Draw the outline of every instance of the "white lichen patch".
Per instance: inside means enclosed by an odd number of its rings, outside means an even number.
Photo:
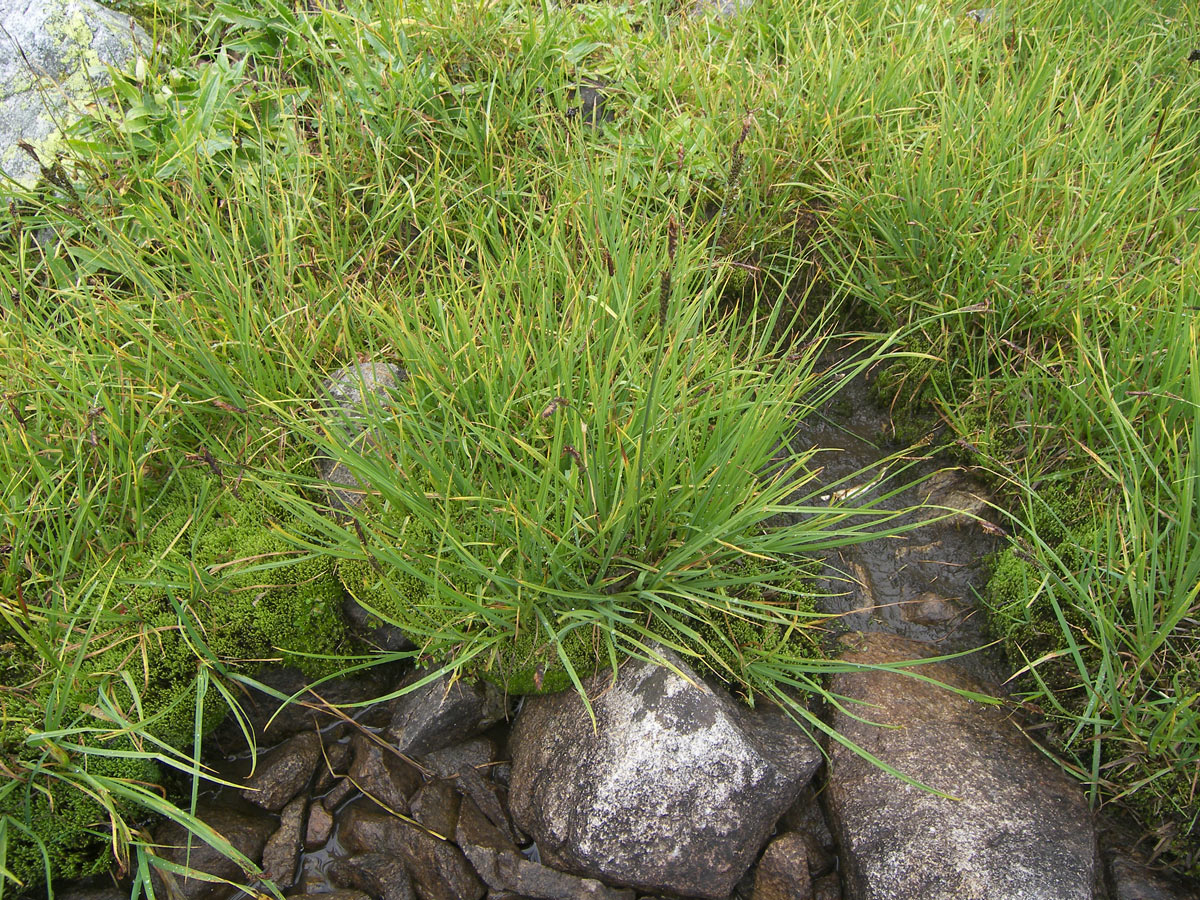
[[[31,188],[40,177],[40,164],[17,144],[21,141],[33,147],[43,165],[51,165],[62,144],[63,133],[97,97],[100,90],[111,82],[109,67],[124,68],[152,45],[146,32],[129,18],[105,8],[90,0],[0,0],[0,170],[6,178]]]

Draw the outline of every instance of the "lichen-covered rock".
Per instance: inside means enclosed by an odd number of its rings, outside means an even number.
[[[78,118],[80,109],[95,101],[97,89],[111,83],[107,67],[125,68],[139,52],[150,49],[152,43],[144,30],[130,19],[89,0],[0,0],[0,172],[28,188],[39,179],[41,166],[51,167],[62,135],[60,128]],[[41,165],[18,146],[18,140],[28,144],[37,152]]]
[[[748,869],[780,815],[793,803],[823,760],[820,751],[779,709],[765,705],[753,711],[737,704],[724,690],[707,685],[673,654],[662,652],[676,670],[641,660],[628,660],[614,681],[599,675],[585,683],[595,717],[595,725],[576,692],[527,699],[511,736],[512,770],[509,807],[517,825],[537,842],[544,861],[557,868],[631,887],[708,898],[725,898]]]

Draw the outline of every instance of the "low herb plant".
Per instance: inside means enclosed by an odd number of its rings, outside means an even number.
[[[822,621],[805,580],[808,553],[890,530],[884,516],[858,518],[806,496],[807,461],[784,453],[788,427],[823,397],[814,362],[838,315],[858,324],[865,367],[906,327],[911,362],[898,390],[927,397],[960,440],[1024,498],[992,604],[1035,701],[1064,724],[1056,750],[1104,798],[1129,800],[1185,864],[1194,850],[1194,474],[1194,332],[1196,77],[1185,61],[1196,12],[1183,4],[1041,0],[980,11],[923,2],[762,0],[736,19],[680,15],[672,5],[391,4],[165,3],[136,9],[158,38],[155,50],[72,135],[76,194],[15,192],[0,245],[0,472],[4,672],[0,716],[6,783],[0,799],[0,891],[115,862],[143,894],[151,890],[148,813],[173,817],[230,854],[233,850],[191,815],[204,772],[199,740],[252,676],[251,656],[299,662],[314,676],[366,664],[327,618],[306,634],[238,647],[211,640],[212,592],[250,580],[276,585],[279,609],[320,608],[341,588],[411,633],[428,660],[525,691],[566,687],[662,644],[746,694],[775,697],[816,728],[794,691],[820,691]],[[372,444],[354,443],[318,413],[325,376],[362,358],[400,365],[409,379],[373,411]],[[317,453],[338,458],[362,481],[365,502],[346,518],[331,516],[305,461]],[[132,647],[176,647],[174,691],[150,691]],[[46,841],[50,800],[75,820],[75,843]],[[1095,497],[1054,525],[1052,484]],[[207,497],[190,524],[167,499],[180,483]],[[220,529],[249,514],[263,525],[239,552]],[[603,84],[602,122],[578,114],[580,86]],[[164,795],[153,768],[178,772],[185,790]]]

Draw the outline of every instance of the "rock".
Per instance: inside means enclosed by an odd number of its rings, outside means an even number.
[[[786,833],[771,841],[758,864],[752,896],[752,900],[809,900],[813,897],[806,842],[803,836],[795,833]]]
[[[270,692],[250,687],[238,699],[260,743],[275,743],[295,734],[329,726],[340,720],[327,707],[363,702],[388,693],[391,689],[386,672],[376,671],[324,682],[315,692],[305,690],[307,681],[303,674],[293,667],[278,667],[258,673],[257,681]],[[231,753],[245,748],[245,741],[234,718],[230,716],[212,736],[221,748]],[[299,694],[295,700],[285,706],[285,700]]]
[[[979,519],[987,519],[991,509],[986,491],[958,469],[945,469],[936,473],[920,485],[919,492],[925,505],[942,508],[929,511],[933,517],[948,515],[946,511],[955,511],[943,523],[958,527],[976,526]]]
[[[1079,786],[1036,750],[1001,709],[979,703],[912,677],[881,670],[835,674],[830,687],[833,694],[868,703],[835,710],[832,724],[842,735],[903,773],[957,799],[947,799],[901,781],[838,743],[832,747],[826,799],[842,851],[844,888],[852,900],[877,900],[918,897],[928,900],[1092,900],[1098,873],[1096,839],[1089,810]],[[931,646],[881,634],[854,635],[853,649],[843,655],[849,661],[873,665],[936,655]],[[942,663],[921,665],[920,674],[963,689],[987,694],[986,688],[955,665]],[[849,712],[895,728],[884,728],[853,718]]]
[[[784,713],[766,703],[754,711],[737,704],[725,691],[708,686],[672,653],[662,653],[682,674],[644,660],[627,660],[610,686],[608,674],[584,682],[597,720],[595,730],[580,697],[573,691],[527,698],[511,735],[512,766],[509,807],[516,825],[536,841],[544,861],[556,868],[636,888],[708,898],[725,898],[756,857],[777,819],[794,801],[823,760],[820,751]]]
[[[569,875],[524,858],[516,846],[488,820],[472,800],[464,797],[456,831],[456,842],[480,877],[492,891],[510,892],[537,900],[634,900],[634,891],[610,889],[597,880]]]
[[[436,779],[424,783],[412,797],[409,803],[409,814],[425,828],[446,839],[452,839],[455,832],[460,803],[460,796],[447,781]]]
[[[778,825],[779,830],[800,834],[805,839],[809,870],[813,876],[822,875],[834,869],[837,862],[835,842],[817,798],[815,791],[810,786],[805,788],[796,802],[782,817]]]
[[[955,601],[928,591],[922,593],[912,600],[900,602],[900,613],[903,620],[910,623],[932,627],[951,622],[962,616],[963,611]]]
[[[408,799],[422,783],[420,771],[402,759],[389,748],[382,746],[374,737],[359,733],[352,738],[353,760],[349,773],[349,780],[369,798],[392,813],[404,813],[408,807]]]
[[[452,844],[434,837],[420,827],[357,801],[342,814],[339,835],[342,846],[353,854],[375,852],[395,855],[404,863],[422,900],[478,900],[485,894],[485,889],[461,851]]]
[[[349,778],[340,778],[322,799],[321,805],[331,813],[336,812],[337,808],[354,793],[356,789]]]
[[[413,650],[416,646],[400,628],[384,621],[366,610],[354,597],[347,593],[342,600],[341,609],[352,634],[362,642],[386,652],[404,652]]]
[[[733,17],[750,8],[753,4],[753,0],[701,0],[693,5],[691,12],[692,16],[714,15],[721,18],[728,18]]]
[[[245,780],[245,785],[240,793],[249,801],[272,812],[278,812],[303,788],[309,783],[321,754],[321,741],[319,735],[311,731],[296,735],[258,761],[254,773]]]
[[[374,429],[368,430],[368,423],[379,416],[394,414],[388,411],[392,394],[399,385],[407,381],[407,373],[398,366],[382,363],[365,362],[360,364],[348,366],[333,373],[323,383],[324,402],[320,412],[351,441],[358,439],[357,446],[377,446],[378,440]],[[361,505],[365,490],[355,475],[342,463],[325,456],[318,456],[317,463],[318,476],[328,483],[327,496],[332,509],[344,511]]]
[[[308,797],[301,796],[292,800],[284,806],[280,816],[280,827],[268,840],[263,850],[262,863],[264,878],[273,882],[283,891],[290,889],[294,883],[301,847],[301,834]]]
[[[359,890],[347,889],[341,889],[337,890],[325,892],[319,892],[320,900],[375,900],[370,895]],[[288,895],[291,896],[314,896],[308,893],[301,895]]]
[[[303,842],[305,851],[312,852],[323,846],[328,842],[334,828],[334,819],[332,813],[319,803],[313,803],[310,808]]]
[[[113,887],[101,888],[90,888],[86,887],[72,888],[68,886],[61,886],[56,884],[55,896],[56,900],[128,900],[130,892]]]
[[[497,757],[495,742],[486,736],[479,736],[427,754],[422,759],[423,764],[443,778],[454,778],[466,772],[490,767]]]
[[[414,689],[392,701],[392,717],[386,734],[400,752],[414,756],[422,756],[449,746],[479,733],[504,718],[507,712],[505,700],[499,689],[489,683],[473,683],[458,679],[452,679],[447,675]],[[427,676],[429,671],[419,670],[410,675],[405,684],[410,685]]]
[[[1200,886],[1194,879],[1190,886],[1185,886],[1167,873],[1153,870],[1136,848],[1141,836],[1130,824],[1115,818],[1111,818],[1103,823],[1101,834],[1101,848],[1109,889],[1109,900],[1197,900],[1200,896]]]
[[[813,900],[842,900],[841,882],[837,874],[829,874],[813,880]]]
[[[183,826],[168,820],[158,828],[154,835],[157,855],[167,861],[238,884],[249,884],[255,880],[255,872],[244,871],[240,865],[200,839],[191,836]],[[252,807],[241,810],[201,802],[197,807],[196,816],[221,835],[243,856],[255,863],[260,859],[267,840],[276,829],[275,819]],[[156,895],[184,900],[225,900],[236,894],[233,885],[185,877],[159,868],[153,872]],[[168,893],[168,882],[173,886],[173,893]]]
[[[97,89],[112,84],[107,67],[126,68],[140,52],[149,52],[153,44],[147,33],[130,18],[88,0],[0,0],[0,172],[27,188],[37,185],[43,167],[54,169],[63,129],[76,121],[84,108],[96,102]],[[18,146],[19,140],[32,146],[41,163]]]
[[[381,900],[417,900],[411,879],[402,862],[394,856],[386,853],[364,853],[332,860],[326,871],[330,881],[340,886],[362,890]]]
[[[607,107],[608,86],[604,81],[590,80],[579,85],[572,93],[572,99],[580,101],[578,105],[569,107],[566,114],[569,120],[578,120],[591,127],[595,127],[603,123],[613,122],[613,113]]]
[[[335,783],[340,776],[344,776],[352,759],[352,750],[349,741],[340,741],[332,744],[326,743],[323,758],[319,766],[312,790],[313,795],[318,796],[327,792]]]

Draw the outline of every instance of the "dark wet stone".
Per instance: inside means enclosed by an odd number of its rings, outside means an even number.
[[[318,770],[312,789],[312,794],[318,796],[327,792],[334,784],[337,778],[346,774],[352,758],[352,751],[350,743],[345,740],[333,743],[326,743],[324,756],[318,766]]]
[[[420,827],[366,805],[361,801],[356,801],[342,815],[339,831],[341,845],[353,854],[375,852],[394,854],[404,863],[422,900],[478,900],[485,894],[485,889],[461,851],[451,843],[437,839]]]
[[[807,786],[796,802],[784,815],[778,824],[779,830],[793,832],[804,837],[807,847],[809,871],[816,877],[834,869],[837,863],[835,842],[813,787]]]
[[[928,510],[931,517],[950,515],[944,523],[956,527],[978,527],[978,519],[987,520],[991,512],[990,495],[982,486],[958,469],[944,469],[934,474],[919,486],[918,491],[925,505],[943,508]]]
[[[326,709],[326,704],[335,706],[366,701],[386,694],[390,689],[388,674],[380,670],[324,682],[317,690],[320,696],[305,690],[308,681],[300,671],[292,667],[281,667],[264,671],[257,676],[258,681],[285,698],[280,699],[259,689],[242,687],[244,693],[238,698],[260,743],[272,744],[292,735],[330,726],[341,720]],[[231,715],[217,730],[213,737],[219,747],[227,753],[236,753],[245,749],[245,740]],[[297,694],[297,699],[284,707],[284,700]]]
[[[1149,865],[1144,855],[1138,852],[1137,846],[1140,835],[1128,824],[1113,818],[1104,823],[1101,838],[1101,848],[1109,892],[1109,900],[1200,900],[1200,881],[1193,879],[1190,885],[1170,874]]]
[[[595,879],[582,878],[554,870],[525,858],[511,841],[489,821],[471,799],[463,798],[456,834],[456,842],[488,887],[494,891],[510,892],[537,900],[634,900],[634,891],[611,889]]]
[[[927,591],[908,601],[901,601],[900,613],[904,621],[918,625],[933,627],[952,622],[963,615],[963,610],[955,601],[932,592]]]
[[[795,833],[785,833],[772,841],[765,850],[757,866],[752,900],[811,900],[813,895],[806,841],[803,836]]]
[[[334,825],[334,817],[321,803],[313,803],[310,808],[304,838],[304,849],[309,852],[315,851],[327,843],[332,833]]]
[[[280,815],[280,826],[268,840],[263,850],[262,865],[264,876],[267,880],[273,881],[280,890],[285,891],[293,886],[298,865],[301,846],[301,837],[307,798],[300,795],[285,805]]]
[[[241,793],[247,800],[272,812],[278,812],[303,788],[308,784],[321,756],[321,741],[318,734],[311,732],[305,732],[294,736],[259,760],[252,775],[247,778]]]
[[[316,894],[323,900],[375,900],[369,894],[359,890],[347,889],[340,889],[332,891],[323,891]],[[305,894],[289,894],[288,897],[302,897],[315,896],[309,892]]]
[[[367,362],[348,366],[333,373],[322,384],[323,397],[318,409],[330,423],[341,429],[347,440],[353,440],[367,431],[372,418],[392,414],[388,409],[390,396],[399,385],[407,381],[407,374],[398,366],[382,363]],[[327,496],[331,507],[336,510],[344,510],[361,505],[366,490],[355,476],[342,462],[320,455],[316,460],[319,477],[328,483]],[[377,434],[371,430],[365,439],[368,446],[377,445]]]
[[[418,769],[402,759],[395,753],[379,744],[373,737],[359,733],[352,738],[353,759],[349,774],[350,781],[368,797],[386,809],[398,813],[406,812],[408,799],[422,783],[422,777]]]
[[[411,878],[400,859],[393,855],[385,853],[364,853],[333,860],[325,871],[332,883],[347,888],[353,888],[367,892],[378,900],[417,900]]]
[[[567,119],[581,121],[585,124],[594,127],[614,120],[613,112],[607,108],[608,88],[606,83],[594,80],[579,85],[572,93],[572,100],[578,103],[567,109]]]
[[[947,799],[904,783],[839,744],[833,744],[826,796],[841,848],[846,895],[854,900],[919,897],[923,900],[960,900],[971,897],[1011,900],[1093,900],[1098,870],[1095,835],[1089,810],[1080,787],[1035,749],[1002,709],[973,701],[910,676],[880,671],[835,674],[829,689],[835,694],[870,705],[847,704],[849,710],[891,729],[859,721],[837,710],[832,725],[847,738],[905,774],[958,799]],[[854,635],[846,661],[877,664],[937,655],[931,646],[886,635]],[[987,688],[951,664],[926,664],[919,673],[954,686],[986,694]]]
[[[337,808],[357,790],[349,778],[340,778],[334,785],[322,798],[321,805],[330,812],[336,812]]]
[[[238,864],[200,839],[192,838],[183,826],[173,822],[164,822],[154,834],[159,856],[168,861],[239,884],[249,884],[256,880],[256,873],[244,871]],[[197,806],[196,816],[225,838],[241,854],[256,864],[260,859],[267,840],[276,829],[276,819],[253,807],[238,810],[227,806],[216,806],[202,803]],[[235,895],[235,889],[230,885],[205,881],[155,869],[154,874],[156,894],[187,900],[224,900]],[[173,884],[175,894],[168,894],[167,881]]]
[[[738,704],[722,689],[709,687],[678,658],[665,654],[684,676],[646,661],[630,660],[622,665],[614,685],[608,673],[585,682],[596,718],[596,729],[575,691],[526,699],[511,736],[512,764],[510,808],[515,824],[537,842],[543,861],[556,868],[641,889],[708,898],[725,898],[754,860],[780,815],[792,804],[823,760],[819,750],[780,710],[763,702],[755,711]]]
[[[813,881],[813,900],[842,900],[843,896],[840,877],[835,873],[822,876]]]
[[[452,839],[455,831],[461,797],[448,781],[436,779],[424,783],[411,798],[409,802],[409,815],[423,826],[436,834],[448,839]]]
[[[352,634],[361,641],[368,645],[387,652],[405,652],[413,650],[417,647],[398,626],[384,621],[368,611],[348,592],[342,599],[341,610]]]
[[[73,888],[56,885],[55,896],[56,900],[129,900],[130,894],[128,890],[123,890],[113,887],[85,887]]]
[[[442,778],[453,778],[467,771],[484,769],[490,766],[497,758],[496,743],[488,736],[479,736],[427,754],[422,757],[422,763]]]
[[[386,734],[400,752],[413,756],[423,756],[467,739],[481,732],[506,716],[506,703],[499,689],[488,683],[473,683],[444,676],[392,700],[392,715]],[[418,671],[409,676],[405,685],[414,683],[427,675],[426,671]]]

